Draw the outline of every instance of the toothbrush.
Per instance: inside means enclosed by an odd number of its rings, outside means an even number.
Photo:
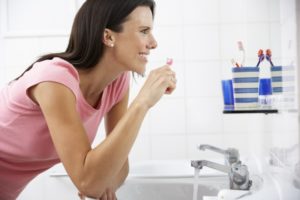
[[[245,51],[242,41],[238,41],[238,48],[241,53],[242,51],[242,56],[240,64],[240,66],[244,66],[245,64]]]
[[[266,61],[267,59],[270,63],[272,67],[274,66],[272,60],[271,59],[272,53],[270,49],[267,49],[266,52]]]
[[[167,58],[166,64],[170,66],[173,64],[173,59],[171,58]],[[167,87],[166,92],[170,92],[170,90],[172,89],[168,88]]]
[[[261,49],[259,49],[258,54],[259,60],[256,66],[257,67],[259,67],[259,64],[263,61],[265,57],[263,53],[263,50]]]
[[[171,58],[167,58],[166,64],[171,65],[173,64],[173,59]]]
[[[241,67],[240,66],[232,57],[231,62],[233,65],[233,66],[237,67]]]

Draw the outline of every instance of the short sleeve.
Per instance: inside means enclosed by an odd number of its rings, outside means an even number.
[[[28,71],[17,81],[13,85],[12,91],[11,95],[14,101],[21,104],[35,106],[35,103],[29,98],[27,94],[27,90],[31,87],[42,82],[54,82],[62,84],[71,90],[77,98],[78,94],[79,82],[79,77],[77,72],[75,68],[68,62],[61,59],[55,58],[57,59],[48,60],[40,62],[34,64],[32,68]]]

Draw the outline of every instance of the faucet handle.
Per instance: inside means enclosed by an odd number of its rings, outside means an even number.
[[[246,165],[241,164],[240,160],[236,163],[233,163],[231,166],[219,164],[211,161],[205,160],[192,160],[191,162],[191,166],[199,170],[203,168],[204,166],[219,171],[223,172],[227,174],[228,174],[230,183],[230,189],[243,190],[249,190],[252,185],[252,181],[250,180],[249,179],[249,173],[248,169]]]
[[[248,167],[245,165],[241,164],[241,162],[236,163],[232,164],[231,171],[229,174],[230,182],[230,188],[232,189],[245,190],[249,190],[252,185],[252,180],[249,179],[249,174]]]
[[[240,162],[239,157],[240,159],[239,152],[237,149],[233,148],[229,148],[225,151],[227,152],[226,157],[226,159],[230,165],[234,163]]]

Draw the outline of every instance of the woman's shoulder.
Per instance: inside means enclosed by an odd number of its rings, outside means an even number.
[[[33,73],[41,73],[44,75],[53,75],[57,74],[59,78],[60,77],[59,74],[63,74],[65,75],[69,74],[70,75],[77,80],[79,80],[79,77],[78,72],[74,66],[70,63],[67,61],[63,59],[58,57],[54,57],[53,59],[36,62],[33,66],[32,74]]]

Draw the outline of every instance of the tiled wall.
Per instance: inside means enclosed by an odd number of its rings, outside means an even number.
[[[265,0],[261,1],[251,0],[232,0],[228,1],[216,0],[209,1],[199,0],[187,0],[184,4],[178,0],[157,0],[158,7],[155,24],[155,31],[158,42],[158,49],[153,52],[151,67],[163,65],[167,57],[174,57],[174,68],[178,77],[178,90],[173,95],[163,98],[159,104],[151,110],[147,118],[131,154],[131,160],[156,159],[180,159],[218,156],[213,153],[197,151],[196,146],[203,143],[208,143],[225,148],[230,147],[236,147],[240,150],[242,155],[254,154],[264,156],[268,154],[268,149],[273,146],[288,147],[298,142],[298,132],[297,115],[288,113],[273,115],[254,114],[246,115],[222,115],[222,98],[220,80],[231,77],[231,68],[230,59],[238,56],[237,40],[243,41],[246,52],[246,65],[254,66],[257,62],[257,52],[260,48],[264,49],[271,48],[273,55],[273,63],[283,66],[296,57],[285,54],[287,51],[296,52],[295,48],[296,44],[295,37],[290,35],[293,30],[293,24],[286,29],[286,22],[295,20],[294,15],[289,15],[294,6],[293,1]],[[268,76],[267,70],[262,69],[262,76]],[[132,94],[136,94],[138,87],[134,87]],[[261,67],[268,67],[266,64]]]
[[[269,148],[274,146],[288,147],[299,141],[297,115],[288,113],[272,115],[255,114],[247,115],[222,115],[222,97],[220,83],[221,79],[231,77],[231,65],[230,60],[238,55],[237,41],[243,41],[246,52],[246,65],[256,65],[258,49],[272,49],[274,63],[282,64],[296,58],[295,40],[288,42],[296,37],[289,35],[293,32],[295,16],[289,14],[289,10],[294,8],[294,0],[184,0],[156,0],[157,6],[154,33],[158,42],[158,48],[152,52],[147,72],[164,64],[168,56],[174,59],[173,67],[177,74],[178,83],[176,92],[169,96],[164,96],[160,102],[148,113],[135,144],[130,154],[130,160],[135,161],[151,159],[187,159],[203,157],[209,158],[219,156],[209,152],[200,152],[195,148],[200,144],[207,143],[224,148],[233,147],[240,149],[242,156],[254,153],[258,155],[266,155]],[[68,40],[68,35],[75,12],[82,1],[70,0],[61,1],[57,0],[46,1],[34,0],[0,0],[1,37],[0,42],[1,73],[3,77],[1,84],[17,76],[38,56],[44,53],[64,50]],[[143,78],[137,78],[131,82],[131,100],[135,97],[144,80]],[[101,125],[96,143],[103,139],[103,127]],[[286,55],[287,50],[295,54]],[[23,13],[22,10],[31,10]]]

